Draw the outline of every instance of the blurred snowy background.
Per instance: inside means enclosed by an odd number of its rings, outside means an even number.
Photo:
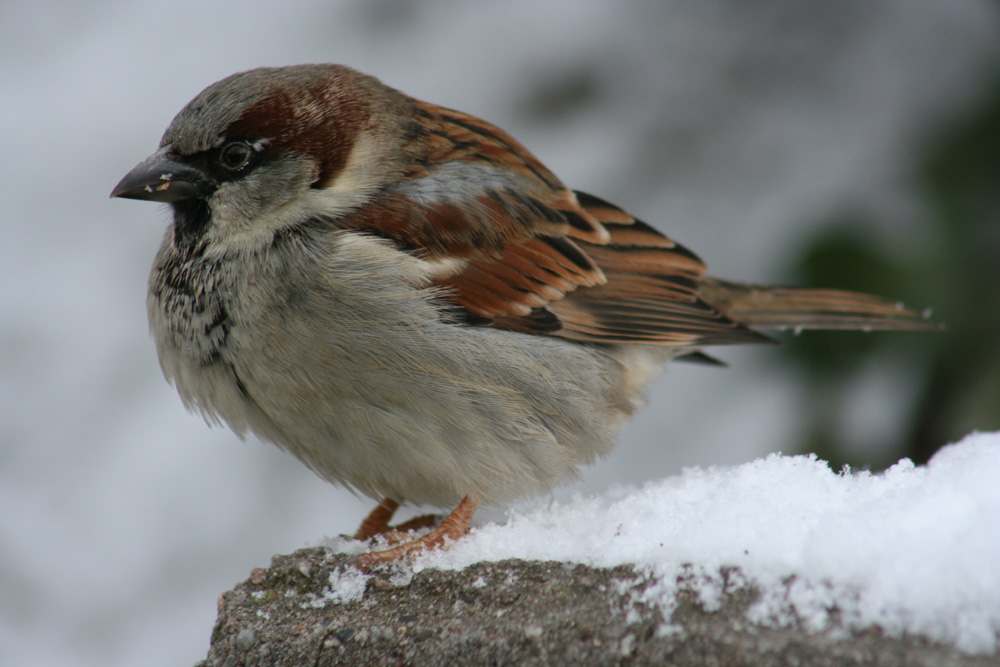
[[[246,444],[186,413],[159,371],[145,321],[145,280],[168,215],[147,203],[108,200],[113,184],[154,148],[171,117],[204,86],[236,71],[264,65],[335,61],[355,66],[415,96],[485,117],[518,137],[568,184],[619,204],[694,249],[720,277],[792,283],[819,276],[845,287],[865,287],[932,308],[952,327],[946,335],[838,335],[829,347],[807,334],[781,349],[717,349],[730,370],[676,364],[651,395],[651,407],[627,429],[618,452],[557,497],[677,474],[683,466],[746,462],[768,451],[814,449],[833,459],[885,465],[904,453],[914,429],[923,433],[917,458],[972,429],[997,429],[1000,364],[990,333],[997,320],[998,188],[990,189],[997,144],[990,111],[1000,89],[1000,5],[986,0],[896,0],[658,3],[584,2],[165,2],[8,2],[0,2],[0,199],[4,208],[0,271],[0,654],[8,665],[189,665],[204,656],[219,594],[272,556],[354,528],[371,504],[322,483],[292,459],[254,440]],[[959,350],[974,370],[962,375],[947,350]],[[951,401],[930,427],[925,407]],[[948,312],[959,301],[972,308]]]

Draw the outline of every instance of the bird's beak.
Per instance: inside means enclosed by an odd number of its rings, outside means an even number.
[[[202,172],[191,166],[169,159],[170,146],[165,146],[147,158],[130,171],[115,187],[110,196],[117,197],[160,202],[174,202],[207,196],[211,190],[211,185]]]

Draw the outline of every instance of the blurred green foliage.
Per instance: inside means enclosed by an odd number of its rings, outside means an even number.
[[[789,347],[795,364],[804,370],[808,395],[801,443],[835,465],[883,467],[904,455],[923,463],[940,447],[973,431],[1000,430],[1000,73],[992,81],[980,104],[962,119],[935,135],[919,153],[912,179],[921,203],[920,219],[906,222],[911,230],[920,230],[916,250],[877,246],[870,231],[884,222],[862,213],[832,219],[802,252],[795,269],[799,283],[854,289],[898,298],[911,307],[933,306],[933,319],[947,325],[943,333],[865,333],[811,332]],[[898,438],[893,450],[869,457],[847,454],[846,411],[860,376],[877,364],[886,365],[912,386],[898,388],[910,397],[905,422],[890,429]]]

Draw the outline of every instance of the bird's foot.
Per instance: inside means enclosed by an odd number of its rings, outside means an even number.
[[[447,540],[456,540],[467,532],[470,522],[479,502],[466,495],[454,511],[429,533],[415,540],[400,543],[389,549],[362,554],[354,562],[360,570],[367,571],[377,566],[408,558],[424,551],[440,548]],[[399,527],[426,519],[429,515],[414,518]],[[376,512],[372,512],[362,525],[363,529]],[[382,533],[390,534],[388,530]],[[385,521],[387,526],[388,517]]]

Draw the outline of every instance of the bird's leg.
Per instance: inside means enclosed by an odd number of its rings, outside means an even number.
[[[448,539],[455,540],[465,534],[472,517],[479,503],[470,496],[466,496],[452,513],[442,521],[440,525],[427,534],[418,539],[398,545],[390,549],[363,554],[358,557],[356,562],[359,569],[366,571],[377,565],[392,562],[426,550],[437,549]]]
[[[395,512],[400,507],[399,503],[389,498],[384,498],[364,520],[354,535],[352,539],[365,541],[390,530],[389,522]]]
[[[405,540],[405,534],[410,531],[433,527],[440,518],[436,515],[430,514],[418,516],[394,527],[388,524],[398,507],[401,503],[385,497],[365,519],[352,538],[363,542],[379,535],[385,535],[391,545]]]

